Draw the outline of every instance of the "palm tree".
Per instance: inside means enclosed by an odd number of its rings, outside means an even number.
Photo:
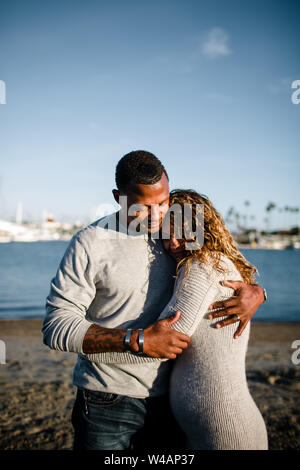
[[[272,202],[269,202],[266,207],[265,209],[268,214],[270,214],[270,215],[268,218],[267,216],[268,221],[268,225],[270,222],[269,228],[270,228],[272,224],[271,225],[271,213],[274,208],[275,210],[276,204]]]
[[[233,222],[232,216],[233,217],[235,213],[235,210],[233,206],[231,206],[228,211],[225,217],[225,223],[229,225],[231,225]]]
[[[294,225],[298,226],[298,218],[297,216],[299,212],[299,208],[297,207],[292,207],[294,208],[290,208],[290,211],[295,214],[295,217],[293,219],[293,224],[291,225],[295,226]]]
[[[277,207],[277,210],[279,214],[279,227],[280,229],[284,228],[284,223],[282,215],[284,210],[282,207]]]
[[[251,228],[255,230],[256,233],[257,229],[254,225],[254,222],[256,218],[256,216],[252,214],[251,216],[250,214],[250,220],[252,221],[253,225],[251,223]]]
[[[235,215],[236,229],[237,233],[239,231],[241,227],[240,226],[240,216],[239,212],[235,212],[234,216]]]
[[[269,224],[270,220],[269,217],[266,217],[262,220],[264,220],[266,228],[266,232],[267,232],[271,231],[268,229],[270,229]]]
[[[226,215],[225,220],[226,222],[231,223],[232,221],[232,217],[234,214],[235,210],[233,206],[231,206],[228,211]]]
[[[246,212],[244,216],[244,220],[245,230],[247,230],[249,213],[248,209],[250,205],[250,201],[249,200],[245,200],[247,201],[244,201],[245,209],[246,207]]]

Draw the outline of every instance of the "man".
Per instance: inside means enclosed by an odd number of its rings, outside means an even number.
[[[110,351],[121,352],[128,348],[135,352],[141,351],[149,356],[173,359],[187,347],[190,341],[188,336],[168,327],[179,319],[180,312],[167,319],[156,321],[172,294],[175,270],[175,263],[162,248],[161,240],[155,237],[168,210],[169,188],[167,172],[159,160],[151,153],[144,151],[134,151],[124,156],[119,162],[116,169],[117,190],[112,191],[116,200],[122,207],[117,215],[108,216],[79,231],[72,239],[61,262],[55,277],[51,282],[51,288],[46,304],[46,314],[42,328],[44,341],[50,348],[78,353],[78,359],[74,370],[73,383],[78,389],[72,417],[75,433],[74,450],[94,449],[121,450],[143,444],[144,448],[175,448],[180,445],[180,435],[169,409],[167,395],[169,374],[172,361],[164,361],[158,369],[150,362],[146,364],[107,364],[92,360],[97,354]],[[238,321],[234,315],[239,315],[240,325],[236,334],[239,335],[258,307],[265,300],[261,287],[227,282],[228,286],[235,288],[237,296],[225,302],[213,304],[211,309],[226,308],[221,312],[214,313],[213,317],[228,315],[227,319],[222,321],[220,327]],[[130,228],[137,217],[142,229],[138,232]],[[138,210],[133,215],[129,209],[139,203]]]

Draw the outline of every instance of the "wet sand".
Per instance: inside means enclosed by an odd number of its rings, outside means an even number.
[[[77,355],[51,350],[42,343],[41,328],[41,320],[0,320],[0,339],[6,343],[6,364],[0,364],[0,450],[60,450],[72,448],[73,432],[70,420],[75,394],[75,388],[72,384],[72,374]],[[269,447],[273,450],[300,449],[300,365],[292,364],[291,357],[295,350],[291,348],[292,341],[299,340],[300,346],[300,323],[276,323],[268,324],[253,322],[247,356],[247,373],[249,388],[266,422],[269,439]]]

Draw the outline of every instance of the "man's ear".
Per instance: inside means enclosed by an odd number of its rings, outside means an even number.
[[[115,200],[119,205],[119,191],[115,189],[112,190],[112,192]]]

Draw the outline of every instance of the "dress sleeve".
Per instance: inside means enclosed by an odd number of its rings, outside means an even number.
[[[169,327],[186,334],[192,336],[201,320],[207,311],[209,306],[216,298],[220,292],[220,280],[224,279],[224,273],[223,275],[210,266],[202,263],[193,263],[187,276],[185,276],[186,272],[184,267],[181,268],[176,281],[172,298],[161,313],[158,319],[159,320],[169,317],[179,310],[182,313],[180,319]],[[87,354],[85,357],[93,362],[108,363],[139,363],[163,361],[169,360],[164,358],[153,358],[146,355],[141,355],[131,352],[127,352],[121,353],[114,352],[110,353]]]

